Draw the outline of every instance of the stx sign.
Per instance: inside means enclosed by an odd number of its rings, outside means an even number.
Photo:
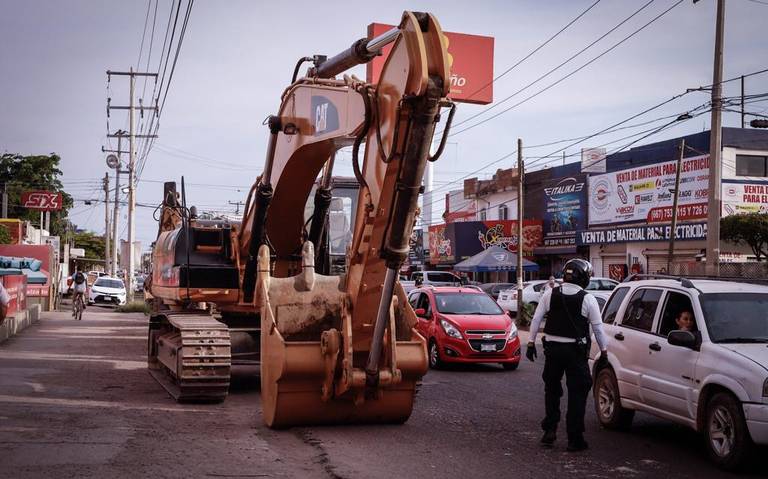
[[[21,199],[22,207],[33,210],[42,211],[54,211],[62,209],[63,201],[62,194],[53,192],[42,191],[23,192]]]

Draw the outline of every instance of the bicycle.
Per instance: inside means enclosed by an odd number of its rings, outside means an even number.
[[[84,303],[83,294],[75,293],[75,297],[73,301],[73,317],[78,320],[82,320],[82,315],[84,308]]]

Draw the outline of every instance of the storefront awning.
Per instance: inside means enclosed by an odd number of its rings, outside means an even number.
[[[513,271],[517,270],[517,263],[518,259],[516,254],[497,246],[491,246],[485,250],[455,265],[453,269],[457,271],[476,272]],[[524,271],[538,271],[539,267],[536,263],[523,259],[523,267]]]

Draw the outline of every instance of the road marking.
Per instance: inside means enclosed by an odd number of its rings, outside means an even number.
[[[199,409],[180,406],[168,406],[132,404],[117,402],[80,399],[48,398],[43,397],[0,395],[0,403],[9,403],[31,405],[52,406],[105,408],[125,410],[143,410],[173,412],[195,412],[202,413],[219,414],[218,408],[206,409]]]

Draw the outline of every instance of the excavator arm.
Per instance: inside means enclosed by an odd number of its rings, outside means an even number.
[[[253,298],[261,313],[262,388],[264,420],[271,427],[283,427],[296,424],[350,422],[403,422],[410,415],[417,382],[427,369],[426,341],[412,328],[417,321],[397,281],[397,273],[407,256],[424,172],[429,153],[441,106],[448,106],[449,62],[440,26],[431,14],[405,12],[398,27],[376,39],[356,41],[350,49],[311,68],[308,76],[295,82],[284,92],[279,114],[269,119],[270,139],[264,171],[255,189],[255,201],[245,217],[238,241],[244,258],[243,295],[246,302]],[[360,187],[351,245],[347,254],[347,273],[343,278],[316,275],[314,245],[325,227],[325,210],[330,200],[328,186],[336,150],[346,146],[353,146],[353,165]],[[375,86],[345,75],[341,80],[334,77],[353,65],[370,61],[385,44],[394,44]],[[319,174],[320,179],[310,231],[305,228],[304,207]],[[255,291],[249,282],[257,269]]]

